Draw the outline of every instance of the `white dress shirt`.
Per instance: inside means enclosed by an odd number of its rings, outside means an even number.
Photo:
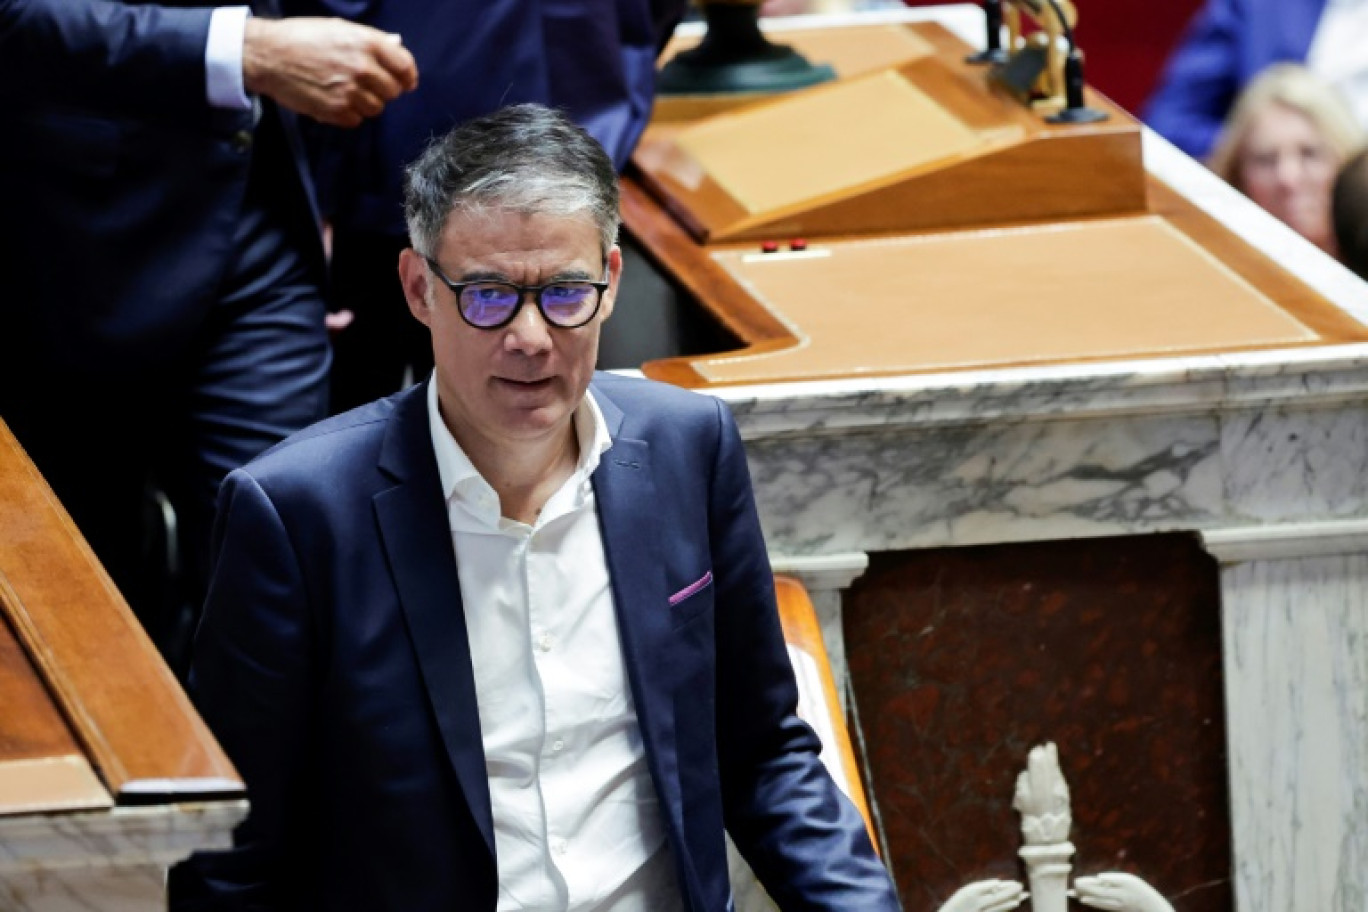
[[[214,107],[248,111],[252,106],[244,86],[243,63],[246,22],[251,13],[248,6],[216,7],[211,13],[205,53],[207,102]]]
[[[1307,66],[1340,92],[1362,126],[1368,130],[1368,0],[1327,0],[1308,54]]]
[[[557,910],[561,912],[665,912],[683,908],[672,859],[627,679],[590,476],[611,443],[600,409],[588,393],[573,417],[580,453],[575,472],[551,497],[532,526],[502,517],[497,494],[464,454],[440,416],[435,379],[428,389],[429,418],[441,483],[446,499],[471,652],[493,816],[499,885],[498,910]]]

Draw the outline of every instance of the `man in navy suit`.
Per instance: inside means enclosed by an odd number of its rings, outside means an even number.
[[[814,732],[796,716],[797,691],[780,631],[769,568],[737,428],[719,400],[656,383],[593,373],[600,328],[615,309],[621,273],[615,170],[600,146],[561,114],[524,104],[463,125],[429,148],[408,173],[406,206],[413,246],[399,260],[409,310],[431,333],[436,371],[425,384],[313,426],[228,477],[220,499],[214,570],[190,682],[197,704],[245,779],[253,808],[231,853],[197,855],[171,874],[172,909],[571,910],[578,912],[723,912],[732,906],[723,836],[728,832],[782,909],[897,910],[897,900],[858,814],[825,772]]]
[[[0,163],[0,415],[14,430],[160,646],[174,651],[172,619],[156,613],[164,601],[141,588],[144,485],[152,478],[175,502],[188,577],[202,579],[216,487],[226,472],[325,414],[329,355],[323,320],[323,253],[311,185],[305,171],[295,112],[340,125],[355,125],[416,83],[413,59],[393,35],[338,19],[272,19],[274,0],[233,7],[210,2],[150,4],[89,0],[0,0],[0,104],[5,124]]]

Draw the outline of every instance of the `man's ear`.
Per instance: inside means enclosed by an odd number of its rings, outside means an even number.
[[[425,325],[430,325],[431,316],[430,301],[430,288],[431,274],[423,257],[411,248],[406,248],[400,254],[398,268],[402,288],[411,313],[418,320]]]
[[[607,259],[609,288],[605,290],[600,307],[600,320],[607,320],[613,311],[620,283],[623,264],[620,247],[614,244],[609,253]]]

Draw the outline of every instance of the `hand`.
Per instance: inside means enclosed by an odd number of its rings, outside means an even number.
[[[415,61],[398,36],[335,18],[296,17],[274,20],[251,16],[246,23],[243,60],[244,87],[250,92],[266,95],[285,107],[327,124],[352,127],[380,113],[388,102],[417,86],[418,75]]]
[[[985,880],[965,885],[946,902],[937,912],[1007,912],[1017,906],[1028,897],[1019,881]]]
[[[1074,885],[1079,902],[1090,907],[1119,912],[1173,912],[1172,906],[1146,882],[1132,875],[1121,873],[1104,873],[1091,877],[1080,877],[1075,880]]]

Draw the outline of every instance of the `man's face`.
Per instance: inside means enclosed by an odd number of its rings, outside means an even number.
[[[621,270],[621,253],[615,246],[604,263],[598,229],[586,218],[566,218],[492,210],[481,213],[452,213],[432,256],[451,282],[504,281],[522,285],[541,285],[555,280],[584,279],[610,282],[594,318],[582,327],[567,330],[547,324],[529,293],[511,323],[495,330],[472,328],[460,315],[454,293],[432,273],[420,255],[409,249],[400,258],[400,275],[411,311],[432,333],[438,393],[444,419],[466,452],[495,453],[569,432],[572,415],[587,389],[596,361],[601,325],[613,309]]]

